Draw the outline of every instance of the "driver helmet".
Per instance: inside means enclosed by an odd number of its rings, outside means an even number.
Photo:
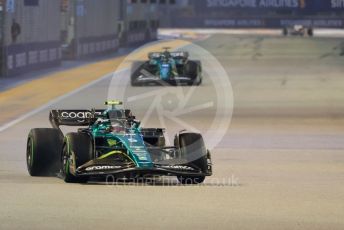
[[[165,60],[169,60],[171,57],[171,55],[169,51],[165,51],[163,54],[163,59]]]
[[[111,131],[117,133],[125,132],[125,128],[122,123],[118,122],[112,122],[111,125]]]

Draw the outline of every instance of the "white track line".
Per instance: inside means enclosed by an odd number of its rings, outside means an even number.
[[[116,74],[129,70],[129,68],[127,68],[105,75],[102,77],[87,84],[68,93],[58,97],[39,107],[19,117],[12,121],[0,126],[0,132],[2,132],[20,122],[34,115],[51,106],[56,103],[57,103],[73,95],[78,93],[83,90],[88,88],[106,79],[111,77]]]

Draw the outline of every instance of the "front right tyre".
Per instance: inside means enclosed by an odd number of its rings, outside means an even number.
[[[201,172],[205,173],[209,173],[208,164],[209,153],[206,149],[202,135],[198,133],[194,133],[184,132],[186,133],[181,133],[175,137],[174,144],[179,147],[180,153],[180,158],[187,161],[187,165],[198,167]],[[205,180],[205,176],[199,176],[181,175],[177,177],[178,181],[183,184],[197,184],[201,183]]]
[[[189,85],[197,85],[197,86],[202,84],[202,75],[201,77],[202,69],[201,62],[199,61],[194,61],[190,60],[185,64],[184,69],[184,74],[185,76],[190,78],[193,79],[192,81],[187,84]]]

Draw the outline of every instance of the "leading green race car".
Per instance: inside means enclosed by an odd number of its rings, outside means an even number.
[[[201,134],[182,131],[175,135],[174,146],[165,146],[164,130],[160,128],[142,128],[139,121],[132,116],[131,111],[117,108],[123,102],[115,101],[108,101],[104,104],[111,106],[105,110],[51,110],[49,118],[53,128],[36,128],[31,130],[28,136],[26,157],[28,171],[31,176],[46,176],[60,174],[65,182],[84,183],[88,181],[90,177],[105,177],[110,175],[114,178],[136,179],[159,175],[176,176],[181,184],[193,184],[202,183],[206,176],[212,176],[212,166],[210,153],[205,147]],[[60,129],[60,125],[86,127],[65,135]]]

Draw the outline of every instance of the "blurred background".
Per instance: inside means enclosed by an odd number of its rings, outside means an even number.
[[[1,0],[0,5],[0,77],[9,76],[24,73],[34,70],[60,65],[62,60],[67,60],[98,56],[113,52],[122,47],[132,46],[157,39],[158,28],[270,28],[281,29],[289,26],[302,25],[308,28],[343,28],[343,1],[339,0],[326,1],[322,0],[290,0],[286,1],[252,0],[240,1],[226,0],[91,0]]]
[[[344,153],[344,0],[0,0],[0,198],[0,229],[41,229],[62,228],[99,229],[112,227],[135,229],[281,229],[344,229]],[[206,144],[213,138],[217,144],[212,150],[213,176],[207,178],[203,186],[179,186],[176,182],[170,186],[142,186],[128,185],[100,186],[94,183],[68,185],[58,178],[29,177],[26,166],[25,155],[28,133],[32,128],[49,127],[48,114],[51,109],[86,109],[101,107],[104,100],[110,96],[128,103],[138,119],[146,118],[149,127],[166,127],[174,133],[182,126],[195,129],[206,135]],[[203,83],[199,86],[167,87],[152,86],[134,87],[130,85],[130,61],[146,60],[148,51],[161,51],[165,45],[174,50],[189,51],[191,59],[200,59],[203,65]],[[156,106],[171,118],[163,120],[160,112],[152,113]],[[150,105],[157,100],[155,107]]]

